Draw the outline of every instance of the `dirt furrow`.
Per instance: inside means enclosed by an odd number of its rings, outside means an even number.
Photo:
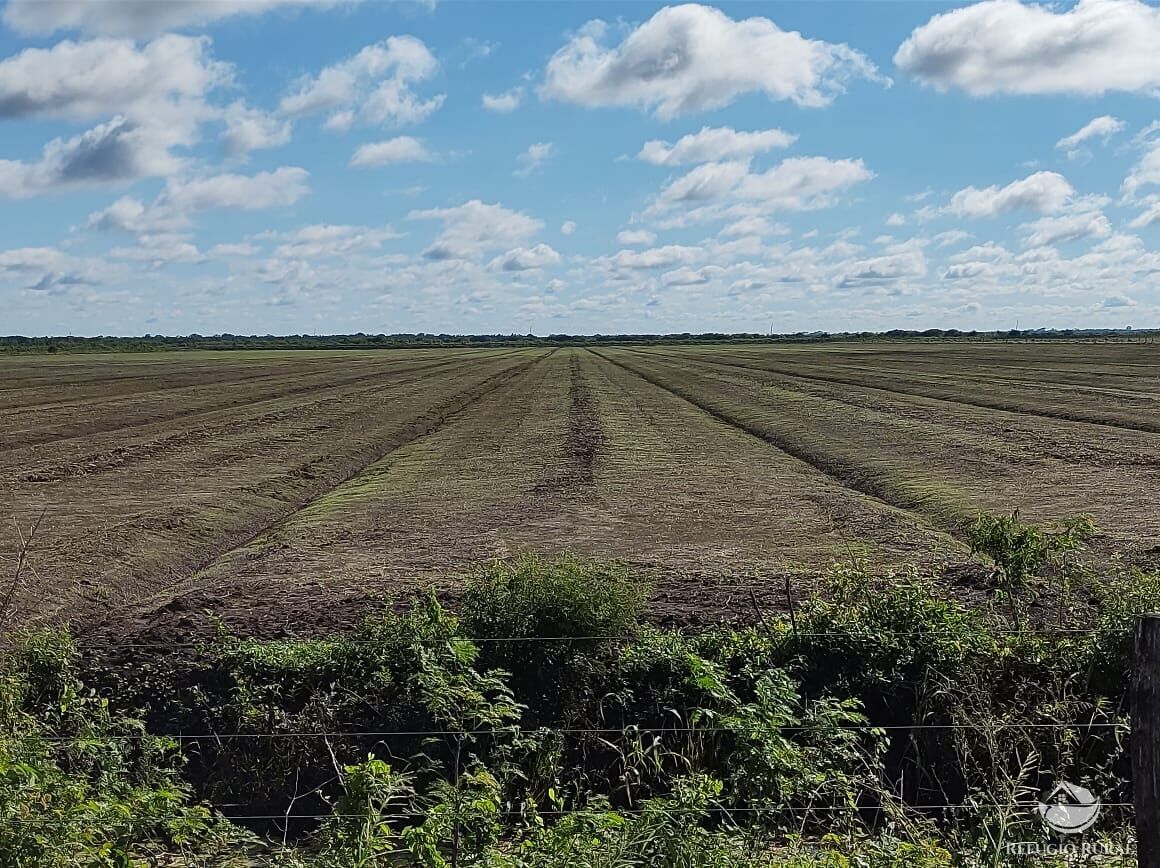
[[[125,619],[148,618],[191,590],[206,591],[211,587],[204,574],[212,570],[214,564],[225,562],[280,526],[287,524],[338,489],[355,481],[371,467],[381,462],[390,455],[438,431],[457,416],[493,392],[526,375],[532,368],[551,356],[554,350],[514,365],[488,377],[478,385],[458,393],[442,402],[381,443],[374,452],[361,455],[340,474],[328,477],[322,485],[308,487],[298,496],[284,502],[282,508],[223,537],[213,549],[200,552],[196,560],[187,561],[179,571],[171,571],[163,591],[135,599],[129,608],[119,607],[107,618],[93,626],[81,629],[81,634],[98,637],[106,631],[119,629]],[[269,480],[266,485],[272,490],[283,490],[277,480]]]
[[[1106,410],[1090,410],[1060,406],[1050,408],[1034,407],[998,396],[991,398],[974,398],[958,397],[948,397],[946,393],[936,387],[922,388],[913,386],[909,389],[887,385],[880,379],[867,383],[867,377],[809,374],[786,368],[775,368],[723,360],[719,358],[707,358],[700,361],[808,380],[873,389],[905,396],[920,397],[984,409],[997,410],[1027,415],[1151,433],[1160,433],[1160,419],[1155,421],[1126,419],[1121,416],[1109,417]]]
[[[100,435],[121,434],[154,425],[167,425],[180,421],[187,423],[215,413],[230,412],[301,395],[335,391],[376,377],[415,373],[429,373],[459,364],[460,358],[452,358],[385,370],[363,371],[353,376],[336,378],[325,374],[319,375],[319,381],[297,386],[284,386],[258,398],[242,396],[225,399],[213,399],[206,405],[157,416],[147,416],[130,422],[118,421],[112,413],[105,421],[70,419],[57,426],[38,424],[22,430],[8,430],[4,432],[4,445],[0,446],[0,454],[50,442],[55,449],[56,445]],[[494,359],[509,355],[510,351],[487,356]]]

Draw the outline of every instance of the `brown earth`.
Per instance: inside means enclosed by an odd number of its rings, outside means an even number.
[[[1102,530],[1099,551],[1144,560],[1160,543],[1159,363],[1147,347],[912,346],[846,347],[408,351],[349,353],[195,353],[0,361],[0,487],[15,519],[27,524],[44,513],[16,609],[21,622],[70,619],[94,643],[193,641],[213,628],[208,612],[248,635],[306,635],[349,626],[369,612],[429,586],[449,597],[475,564],[527,550],[621,559],[653,584],[652,617],[680,624],[751,619],[809,594],[832,562],[862,556],[882,574],[914,564],[962,598],[983,603],[992,589],[989,571],[972,562],[960,539],[963,522],[979,508],[1020,509],[1039,521],[1093,512]],[[20,537],[0,531],[0,555],[14,559]]]

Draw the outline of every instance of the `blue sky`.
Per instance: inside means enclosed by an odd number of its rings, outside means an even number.
[[[1134,0],[1084,0],[1080,4],[836,2],[738,4],[381,2],[369,0],[9,0],[0,12],[0,334],[379,332],[636,332],[978,328],[1158,325],[1160,295],[1160,9]]]

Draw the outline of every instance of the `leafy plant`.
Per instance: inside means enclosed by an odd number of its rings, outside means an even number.
[[[999,593],[1009,603],[1012,623],[1017,629],[1021,627],[1028,598],[1035,592],[1034,581],[1044,568],[1061,554],[1078,548],[1095,533],[1095,527],[1088,515],[1067,521],[1060,529],[1053,530],[1021,521],[1017,509],[1008,516],[982,512],[967,530],[967,537],[973,553],[982,554],[991,559],[999,571]]]

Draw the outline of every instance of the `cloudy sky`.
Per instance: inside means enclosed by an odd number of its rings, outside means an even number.
[[[1078,4],[830,2],[660,6],[649,3],[386,2],[378,0],[7,0],[0,17],[0,334],[190,333],[763,331],[1160,325],[1160,8],[1133,0],[1082,0]]]

